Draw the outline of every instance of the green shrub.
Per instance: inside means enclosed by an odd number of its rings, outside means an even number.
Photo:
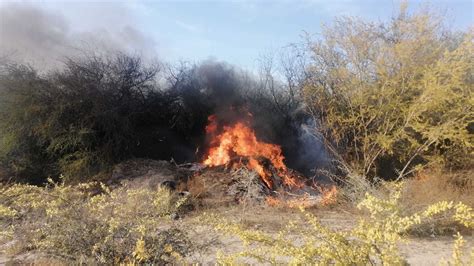
[[[401,193],[401,184],[391,188],[390,198],[385,199],[377,198],[369,194],[358,204],[358,208],[367,210],[369,215],[363,219],[352,229],[348,231],[333,230],[321,224],[316,217],[302,209],[305,216],[305,223],[291,223],[283,230],[276,234],[271,234],[256,230],[248,230],[237,224],[231,223],[217,217],[203,219],[207,222],[213,224],[217,230],[241,239],[245,247],[243,251],[233,254],[219,254],[220,263],[231,264],[246,262],[301,265],[309,264],[314,265],[372,265],[376,264],[391,265],[400,265],[405,263],[403,258],[398,251],[398,243],[403,240],[404,234],[413,226],[444,213],[451,215],[452,219],[469,228],[474,228],[474,213],[471,207],[461,203],[441,202],[432,205],[423,211],[407,216],[402,215],[398,203]],[[458,239],[455,254],[459,262],[460,244]]]
[[[69,262],[104,263],[108,264],[124,262],[157,263],[166,263],[179,260],[192,250],[192,246],[184,232],[172,226],[169,221],[170,215],[178,211],[188,199],[178,197],[164,189],[155,190],[139,188],[133,189],[122,187],[112,191],[98,183],[88,183],[72,186],[51,183],[47,188],[25,185],[15,185],[4,188],[0,196],[0,222],[3,229],[3,239],[13,238],[17,243],[8,250],[13,255],[32,250]]]
[[[147,96],[153,92],[154,78],[159,68],[144,66],[140,58],[120,54],[112,56],[100,56],[90,55],[77,59],[68,59],[64,69],[41,75],[31,68],[20,65],[10,64],[2,65],[0,74],[0,160],[9,168],[13,170],[17,180],[25,179],[31,182],[44,181],[45,177],[52,176],[57,177],[61,173],[71,180],[90,176],[113,163],[131,155],[130,150],[137,145],[135,128],[137,115],[145,112]],[[44,180],[33,180],[33,175]]]
[[[474,147],[474,136],[472,126],[474,122],[473,95],[473,31],[456,33],[445,30],[443,18],[431,12],[422,11],[411,15],[403,5],[400,13],[389,22],[377,23],[368,22],[361,19],[345,17],[324,28],[321,40],[310,43],[313,61],[309,69],[310,76],[304,89],[305,100],[316,120],[327,144],[360,174],[367,177],[402,178],[418,165],[443,163],[450,168],[467,168],[472,166],[472,151]]]

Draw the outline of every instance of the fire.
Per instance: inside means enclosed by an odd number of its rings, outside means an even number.
[[[324,187],[318,186],[318,190],[321,192],[320,198],[316,199],[308,194],[301,195],[287,199],[270,196],[266,197],[266,204],[273,207],[281,207],[298,208],[302,207],[304,208],[308,208],[320,205],[325,206],[330,206],[336,204],[337,202],[338,191],[336,186]]]
[[[333,185],[331,188],[321,188],[322,197],[321,204],[325,206],[327,206],[335,204],[337,202],[338,192],[337,187]]]
[[[219,134],[218,131],[217,117],[213,115],[209,117],[209,123],[206,128],[206,132],[211,139],[210,142],[211,146],[207,156],[203,163],[208,166],[212,166],[229,165],[234,158],[242,158],[247,159],[246,166],[258,173],[264,182],[269,188],[273,188],[273,182],[268,168],[264,167],[262,160],[267,160],[274,168],[277,174],[281,177],[284,184],[293,187],[301,187],[303,184],[294,178],[288,170],[284,162],[284,157],[280,146],[263,142],[257,139],[254,131],[244,122],[236,122],[234,125],[224,126]],[[240,166],[237,164],[232,166]]]
[[[265,201],[268,206],[276,207],[297,208],[310,208],[315,206],[319,204],[319,202],[312,199],[306,194],[292,199],[287,199],[287,200],[274,197],[271,196],[267,197]]]
[[[277,198],[272,196],[267,196],[265,200],[266,204],[273,207],[277,207],[282,205],[282,201],[281,200]]]
[[[268,143],[258,140],[254,131],[249,125],[248,120],[253,116],[249,113],[248,116],[237,122],[223,126],[219,124],[217,116],[212,115],[208,118],[209,122],[206,127],[206,131],[210,147],[207,154],[204,159],[203,164],[207,166],[223,166],[237,168],[244,166],[256,172],[260,177],[263,183],[274,193],[266,197],[266,203],[270,206],[283,206],[292,208],[299,207],[310,207],[318,204],[327,205],[333,205],[337,200],[338,191],[335,186],[329,187],[321,186],[316,183],[310,185],[306,185],[303,178],[285,165],[281,147],[277,145]],[[319,196],[315,196],[311,191],[319,191]],[[296,194],[292,193],[296,190]]]

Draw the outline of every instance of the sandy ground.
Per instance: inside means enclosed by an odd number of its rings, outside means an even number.
[[[451,259],[452,255],[453,241],[453,237],[438,237],[433,239],[413,238],[409,239],[408,243],[400,245],[401,254],[403,254],[410,265],[439,265],[441,261]],[[464,257],[463,259],[466,263],[466,265],[473,265],[471,260],[468,264],[470,251],[474,248],[474,238],[471,236],[465,236],[466,244],[463,250]]]
[[[443,259],[451,259],[454,238],[449,236],[440,236],[436,237],[410,237],[407,242],[400,244],[400,251],[410,265],[439,265]],[[270,208],[252,208],[246,210],[242,208],[229,208],[216,211],[219,214],[235,221],[239,221],[244,224],[249,228],[257,228],[266,232],[275,233],[291,219],[296,220],[301,220],[300,212],[297,210],[277,210]],[[211,228],[203,226],[199,226],[194,229],[193,237],[209,243],[206,250],[194,255],[191,261],[206,264],[215,264],[217,251],[221,251],[225,254],[230,253],[234,253],[241,250],[242,244],[238,238],[223,236],[215,233]],[[357,223],[357,214],[352,213],[342,210],[313,210],[312,212],[319,218],[322,223],[334,229],[341,230],[347,230]],[[474,238],[472,234],[463,236],[466,241],[463,252],[466,265],[474,265],[473,262],[468,263],[470,254],[474,247]],[[183,219],[182,223],[189,223]]]
[[[230,206],[196,212],[192,215],[179,220],[175,221],[176,225],[188,229],[191,240],[201,245],[200,250],[188,258],[189,263],[198,263],[204,265],[215,265],[217,252],[220,251],[224,253],[233,253],[242,249],[242,244],[240,240],[236,238],[222,235],[214,231],[211,227],[196,223],[197,215],[204,212],[215,213],[225,217],[230,220],[237,221],[243,224],[248,228],[256,228],[271,233],[275,233],[290,220],[301,221],[301,214],[298,210],[263,207]],[[450,259],[452,255],[452,250],[454,238],[447,236],[441,236],[439,237],[411,238],[405,243],[400,243],[400,250],[410,265],[438,265],[442,259]],[[345,210],[320,210],[311,210],[322,222],[322,223],[334,229],[341,230],[349,230],[357,221],[357,214],[353,212],[352,213]],[[32,254],[27,254],[14,259],[20,264],[36,261],[41,265],[49,265],[44,259],[38,260],[36,255]],[[470,252],[474,247],[474,238],[472,234],[463,236],[466,241],[464,251],[466,263],[468,261]],[[10,258],[0,254],[0,265],[9,264]],[[0,246],[0,251],[5,248]]]

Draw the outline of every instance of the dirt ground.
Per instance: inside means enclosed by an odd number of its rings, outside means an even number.
[[[265,207],[250,207],[234,206],[232,207],[222,208],[213,211],[231,220],[237,221],[243,224],[248,228],[256,228],[271,233],[277,233],[279,229],[288,223],[290,219],[298,221],[302,221],[301,213],[297,210],[291,209],[281,209]],[[400,251],[410,265],[439,265],[443,259],[449,260],[452,256],[452,251],[454,238],[449,236],[438,236],[436,237],[410,237],[407,242],[400,244]],[[242,243],[238,238],[226,236],[216,233],[212,228],[200,225],[196,227],[193,218],[187,218],[176,222],[188,227],[193,227],[191,237],[204,243],[208,243],[205,248],[195,254],[190,258],[190,262],[198,262],[204,264],[215,264],[217,251],[221,251],[225,254],[238,252],[242,247]],[[338,230],[348,230],[357,223],[358,215],[355,213],[340,209],[332,210],[326,210],[316,209],[311,212],[318,217],[323,224]],[[474,247],[474,238],[472,234],[463,236],[466,241],[463,254],[466,255],[464,259],[467,263],[471,251]]]
[[[179,227],[184,228],[188,231],[191,240],[201,245],[198,250],[186,260],[191,263],[198,263],[204,265],[214,265],[216,262],[216,255],[219,250],[225,254],[239,251],[242,247],[241,241],[237,238],[223,235],[214,231],[211,227],[196,222],[199,216],[205,213],[216,213],[230,220],[241,223],[248,228],[253,228],[276,234],[280,228],[287,224],[290,219],[297,222],[303,220],[299,210],[291,209],[282,209],[263,206],[257,206],[235,205],[233,206],[221,207],[205,210],[200,210],[173,222]],[[454,237],[440,236],[438,237],[409,238],[408,242],[400,244],[400,250],[410,265],[438,265],[441,260],[451,258]],[[323,224],[338,230],[349,230],[357,221],[358,217],[358,213],[340,209],[314,209],[310,211],[319,218]],[[52,262],[33,254],[27,254],[13,259],[17,262],[13,265],[21,264],[27,262],[42,265],[48,265]],[[464,254],[467,256],[474,247],[474,237],[472,235],[465,235],[466,244],[464,248]],[[0,265],[11,265],[11,258],[0,255]],[[465,257],[467,262],[468,256]]]
[[[225,254],[239,252],[243,246],[241,241],[235,237],[225,236],[217,232],[212,227],[196,221],[207,213],[214,213],[230,221],[242,224],[247,228],[252,228],[275,234],[291,220],[296,223],[303,222],[302,213],[297,209],[274,207],[270,207],[264,204],[256,204],[254,200],[259,200],[259,196],[247,197],[250,202],[242,201],[239,205],[234,197],[230,197],[228,190],[232,185],[232,177],[221,171],[209,171],[199,179],[189,180],[182,189],[188,190],[197,200],[200,204],[196,209],[183,215],[179,219],[169,222],[188,232],[191,242],[197,245],[196,252],[186,259],[189,264],[215,265],[217,252],[220,251]],[[182,176],[186,176],[188,169],[179,169],[167,162],[141,161],[129,166],[132,163],[121,165],[114,170],[112,181],[133,187],[154,187],[166,181],[178,182]],[[400,251],[410,265],[438,265],[442,259],[451,259],[454,237],[448,236],[424,237],[410,237],[407,242],[400,244]],[[358,211],[345,206],[331,208],[327,207],[312,208],[307,210],[315,215],[324,225],[337,230],[350,230],[357,222],[361,215]],[[6,246],[0,246],[0,265],[17,265],[30,264],[45,265],[58,264],[38,254],[25,254],[20,257],[10,258],[2,254]],[[474,236],[471,232],[463,235],[466,242],[463,253],[466,261],[474,247]]]

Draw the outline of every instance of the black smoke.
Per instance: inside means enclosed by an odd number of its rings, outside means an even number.
[[[283,98],[285,93],[284,86],[273,95],[263,92],[263,85],[258,77],[224,62],[208,60],[181,71],[176,83],[170,89],[170,93],[177,95],[181,102],[183,108],[179,113],[187,120],[177,123],[184,126],[183,130],[187,132],[190,145],[187,149],[187,161],[201,161],[206,154],[208,141],[205,130],[210,115],[215,115],[219,128],[241,121],[246,122],[255,130],[258,138],[263,141],[280,145],[283,150],[288,166],[299,171],[308,176],[314,176],[316,169],[327,167],[328,163],[327,157],[322,144],[316,136],[317,126],[306,112],[301,102],[297,102],[283,108],[280,103],[276,102],[275,97]]]
[[[306,113],[301,99],[296,98],[289,100],[286,85],[275,77],[275,90],[269,91],[262,77],[224,62],[209,60],[193,64],[184,64],[165,68],[166,64],[162,63],[156,76],[149,79],[150,92],[132,99],[140,104],[121,102],[127,98],[114,99],[122,91],[119,77],[130,78],[124,74],[131,68],[122,62],[151,62],[150,58],[154,56],[156,42],[134,26],[133,19],[123,16],[121,25],[99,25],[94,29],[79,31],[62,15],[30,4],[9,3],[0,5],[0,63],[7,61],[33,66],[38,73],[42,73],[41,79],[52,86],[51,90],[73,95],[79,94],[70,99],[80,105],[87,101],[92,101],[99,106],[106,101],[112,111],[118,105],[129,106],[116,116],[125,120],[130,128],[126,133],[130,135],[121,151],[127,154],[109,154],[113,163],[123,159],[141,157],[189,162],[201,161],[208,148],[205,129],[210,115],[216,115],[220,127],[244,120],[250,124],[260,140],[280,145],[286,158],[287,165],[309,176],[314,175],[314,170],[327,165],[326,156],[321,144],[313,133],[318,129]],[[110,73],[111,79],[102,79],[96,82],[78,72],[86,70],[93,77]],[[128,54],[137,54],[141,54],[141,58],[132,59],[122,56]],[[84,93],[90,93],[89,84],[93,84],[94,99]],[[96,136],[99,140],[94,146],[101,146],[100,140],[106,142],[103,136]],[[110,60],[102,57],[122,58],[126,60]],[[118,14],[125,14],[127,10],[116,10]],[[101,62],[104,68],[96,68],[97,62]],[[105,114],[115,117],[107,109]],[[3,78],[9,81],[8,72]],[[49,175],[57,174],[54,169]],[[54,98],[51,102],[60,101]]]

